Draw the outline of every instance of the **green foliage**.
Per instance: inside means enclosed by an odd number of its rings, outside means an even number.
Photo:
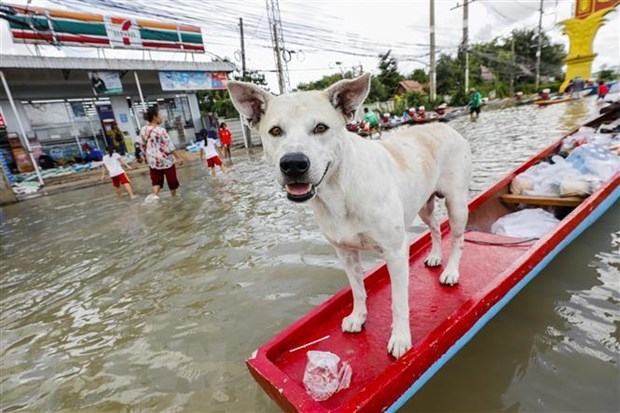
[[[424,69],[418,68],[413,71],[406,79],[409,80],[413,80],[417,81],[423,85],[428,83],[429,81],[429,76],[425,71]]]
[[[605,82],[616,80],[620,78],[620,73],[615,73],[614,71],[603,66],[603,67],[596,75],[596,81],[601,80]]]
[[[228,92],[224,90],[201,90],[197,92],[200,111],[202,116],[206,116],[210,113],[216,113],[219,117],[228,118],[233,118],[238,117],[238,113],[229,97]],[[248,70],[244,76],[234,76],[235,80],[250,82],[260,86],[267,86],[265,75],[257,71]]]
[[[253,83],[260,86],[268,86],[264,74],[257,71],[251,70],[246,70],[245,76],[235,76],[234,79],[236,80],[248,82]]]
[[[470,71],[469,86],[474,87],[485,96],[491,91],[495,91],[497,97],[502,98],[521,91],[527,94],[535,93],[536,52],[538,44],[538,31],[534,29],[516,29],[506,38],[497,38],[485,43],[469,45],[469,65]],[[437,61],[436,72],[438,100],[430,103],[428,94],[408,93],[396,102],[394,112],[400,115],[405,109],[422,105],[430,109],[443,102],[443,96],[450,96],[450,104],[456,106],[467,104],[469,98],[464,88],[464,51],[460,50],[456,57],[441,53]],[[389,49],[386,53],[379,55],[379,74],[372,77],[370,90],[367,102],[384,102],[391,99],[400,82],[404,80],[415,80],[426,86],[429,81],[428,73],[423,69],[415,69],[407,78],[398,72],[398,62]],[[548,36],[542,32],[540,72],[542,82],[538,91],[548,87],[555,92],[563,79],[561,68],[566,55],[563,44],[552,44]],[[201,113],[215,112],[222,117],[236,117],[237,113],[230,100],[226,91],[199,91],[198,96]],[[352,70],[326,76],[314,82],[298,84],[297,90],[318,90],[326,88],[338,81],[347,78],[352,78],[358,74]],[[235,80],[243,80],[263,86],[267,85],[264,74],[254,71],[247,71],[243,78],[236,76]],[[603,68],[597,75],[597,79],[606,81],[618,78],[618,74],[611,70]],[[488,68],[494,76],[493,80],[482,79],[481,66]],[[548,77],[557,79],[547,82]]]
[[[398,71],[398,67],[397,60],[391,56],[391,50],[389,50],[384,54],[380,54],[378,67],[380,72],[376,77],[379,83],[382,87],[380,90],[374,90],[377,100],[385,101],[390,99],[400,83],[404,78]]]

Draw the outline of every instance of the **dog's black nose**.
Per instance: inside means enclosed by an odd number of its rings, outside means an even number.
[[[306,173],[309,169],[310,165],[310,161],[308,157],[304,154],[299,152],[289,153],[283,156],[280,161],[280,168],[283,174],[290,177],[297,177],[301,176]]]

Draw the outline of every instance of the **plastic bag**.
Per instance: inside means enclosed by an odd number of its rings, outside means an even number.
[[[534,165],[516,176],[511,183],[510,192],[518,195],[523,193],[526,191],[533,190],[536,184],[540,181],[545,169],[549,168],[551,164],[545,162],[541,162],[535,165]]]
[[[527,179],[528,185],[520,184],[521,188],[518,188],[516,184],[511,185],[511,189],[512,193],[534,196],[560,196],[560,191],[562,180],[568,177],[573,177],[583,175],[573,165],[560,156],[556,155],[552,157],[552,164],[542,162],[530,168],[526,171],[516,177],[517,181]],[[513,192],[519,189],[521,189],[521,192]]]
[[[620,158],[605,147],[597,144],[586,144],[577,148],[566,158],[566,162],[570,164],[584,175],[592,175],[604,181],[608,180],[616,173],[620,171]]]
[[[316,351],[308,351],[307,356],[308,359],[304,373],[303,382],[307,392],[315,401],[322,401],[326,400],[338,391],[348,388],[351,380],[352,370],[349,364],[345,362],[340,363],[340,358],[336,355],[330,352]]]
[[[526,209],[503,216],[491,225],[491,232],[495,234],[523,238],[541,238],[556,227],[560,222],[554,215],[540,208],[534,209]]]
[[[569,153],[574,149],[582,145],[590,142],[592,136],[595,132],[594,128],[583,126],[576,132],[570,135],[563,139],[560,149],[560,153],[564,154]]]

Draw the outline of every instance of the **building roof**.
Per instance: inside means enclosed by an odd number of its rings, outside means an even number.
[[[424,89],[422,83],[421,85],[418,81],[412,80],[404,80],[399,83],[399,87],[397,89],[397,93],[399,89],[401,89],[405,92],[418,92],[423,93]]]
[[[101,71],[110,70],[116,70],[123,71],[123,70],[188,71],[233,72],[236,67],[234,63],[221,61],[215,62],[149,60],[133,59],[109,58],[88,58],[66,57],[34,56],[28,55],[3,55],[0,61],[0,69],[64,69],[97,70]]]

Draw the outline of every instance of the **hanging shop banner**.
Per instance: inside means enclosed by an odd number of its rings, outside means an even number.
[[[93,93],[98,96],[107,95],[115,95],[123,93],[123,89],[119,73],[111,71],[101,71],[97,72],[87,72],[92,85]]]
[[[159,76],[161,87],[163,91],[185,91],[202,90],[225,89],[227,82],[227,76],[225,72],[219,72],[215,73],[202,71],[160,71]]]
[[[27,43],[46,44],[58,46],[82,46],[93,47],[195,52],[201,53],[205,51],[200,27],[121,17],[110,17],[99,15],[41,8],[37,7],[26,7],[2,3],[0,7],[0,12],[10,16],[9,25],[13,41],[19,43]]]
[[[620,0],[576,0],[575,17],[578,19],[582,19],[586,18],[592,14],[599,11],[607,9],[611,9],[619,4],[620,4]]]

